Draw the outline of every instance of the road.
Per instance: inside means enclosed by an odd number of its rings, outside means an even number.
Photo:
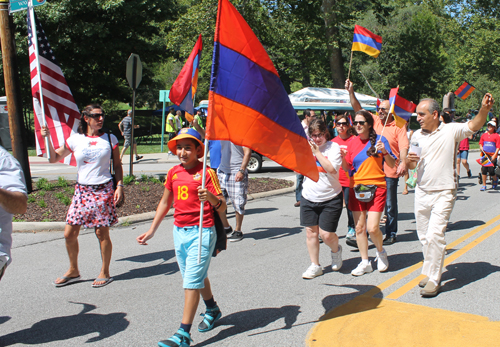
[[[213,259],[209,273],[215,297],[224,315],[213,331],[202,334],[193,329],[194,346],[432,346],[497,346],[500,333],[498,304],[500,224],[500,217],[497,205],[499,191],[480,192],[476,179],[463,178],[460,183],[458,198],[446,235],[449,248],[443,278],[443,292],[435,298],[425,299],[418,294],[419,269],[422,258],[420,244],[417,239],[413,211],[414,194],[399,195],[399,227],[398,242],[386,248],[389,255],[390,267],[387,273],[374,272],[360,277],[352,277],[349,272],[359,263],[359,253],[345,245],[346,217],[344,212],[338,232],[344,249],[344,263],[340,272],[332,272],[328,265],[330,257],[326,245],[321,247],[320,259],[326,271],[323,276],[307,281],[300,277],[309,264],[303,229],[299,225],[299,209],[293,207],[294,193],[250,201],[243,225],[244,240],[229,244],[228,250]],[[67,259],[62,233],[14,233],[13,261],[0,284],[2,295],[0,317],[0,346],[85,346],[91,342],[93,346],[155,346],[157,342],[170,336],[179,327],[183,303],[182,280],[175,261],[172,236],[172,218],[167,218],[148,246],[139,246],[134,238],[149,228],[149,222],[111,229],[111,235],[114,246],[111,271],[116,280],[105,288],[91,289],[92,280],[99,272],[100,256],[96,239],[91,231],[82,231],[80,238],[80,269],[84,282],[57,289],[50,283],[66,271]],[[369,252],[371,259],[376,255],[373,246]],[[479,172],[478,164],[473,163],[473,172]],[[230,208],[230,221],[234,224],[234,214]],[[196,317],[194,325],[200,323],[201,317]],[[289,172],[278,173],[289,176]]]

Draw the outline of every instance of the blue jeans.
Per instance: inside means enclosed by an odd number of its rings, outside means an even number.
[[[396,236],[397,232],[398,216],[397,191],[399,178],[394,178],[386,177],[387,190],[386,209],[387,221],[386,219],[385,236],[390,237]]]
[[[348,227],[356,228],[355,227],[354,220],[352,211],[348,208],[349,194],[350,187],[342,187],[344,196],[344,199],[348,216]]]
[[[302,195],[302,186],[304,178],[304,176],[300,174],[297,174],[296,177],[296,191],[295,189],[296,196],[296,200],[297,202],[301,201]]]

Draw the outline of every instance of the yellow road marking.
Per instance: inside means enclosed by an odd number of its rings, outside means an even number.
[[[339,345],[345,347],[365,345],[390,347],[395,346],[468,346],[472,345],[485,346],[495,346],[500,336],[500,322],[490,322],[488,318],[471,314],[461,313],[393,301],[415,287],[423,276],[419,276],[386,296],[386,299],[374,298],[374,296],[398,282],[421,267],[422,261],[409,267],[378,286],[327,313],[309,332],[305,342],[307,346],[325,346]],[[444,265],[448,265],[500,230],[500,224],[446,257]],[[500,220],[500,214],[494,218],[451,243],[446,247],[449,250],[469,239],[484,229]],[[397,330],[386,328],[391,326],[398,326]],[[365,330],[367,324],[371,327]]]
[[[326,320],[315,325],[306,338],[306,345],[312,347],[329,347],[333,346],[352,347],[366,346],[377,347],[400,347],[405,346],[429,347],[452,346],[456,347],[483,346],[497,346],[500,338],[500,322],[491,322],[488,318],[476,315],[457,312],[388,300],[359,296],[348,303],[338,307],[328,313]]]
[[[444,266],[448,265],[462,255],[499,230],[500,230],[500,225],[499,225],[465,246],[446,257],[444,262]],[[386,296],[387,299],[397,299],[409,291],[417,285],[420,280],[425,277],[421,275],[416,278],[410,281],[398,289],[391,293]],[[476,234],[488,226],[500,219],[500,215],[495,218],[491,220],[487,223],[473,230],[447,246],[447,249],[451,249],[457,245],[468,239]],[[408,270],[415,267],[419,268],[423,262],[420,262],[407,269]],[[382,284],[384,284],[389,281],[387,281]]]

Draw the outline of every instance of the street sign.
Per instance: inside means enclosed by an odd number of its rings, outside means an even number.
[[[10,0],[10,13],[16,12],[18,11],[27,10],[28,6],[28,0]],[[44,0],[33,0],[33,5],[34,7],[42,5],[46,3],[46,1]]]
[[[137,89],[142,79],[142,64],[139,55],[132,53],[129,58],[127,62],[126,74],[127,80],[130,86],[133,90]]]
[[[162,102],[170,102],[169,95],[169,90],[160,90],[159,93],[159,101]]]

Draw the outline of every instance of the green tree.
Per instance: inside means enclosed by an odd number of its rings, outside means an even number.
[[[46,33],[77,103],[80,108],[93,101],[102,102],[106,100],[131,101],[131,93],[125,74],[126,62],[131,53],[139,54],[143,63],[143,79],[138,90],[138,101],[144,103],[149,101],[147,97],[141,96],[141,89],[147,94],[149,89],[159,89],[151,73],[155,63],[165,56],[163,37],[169,29],[169,21],[176,18],[178,8],[174,0],[159,1],[145,0],[104,0],[88,1],[66,0],[53,0],[35,10]],[[29,71],[26,20],[26,11],[15,13],[15,21],[17,29],[16,41],[18,52],[20,73],[23,78],[23,94],[30,95]]]

